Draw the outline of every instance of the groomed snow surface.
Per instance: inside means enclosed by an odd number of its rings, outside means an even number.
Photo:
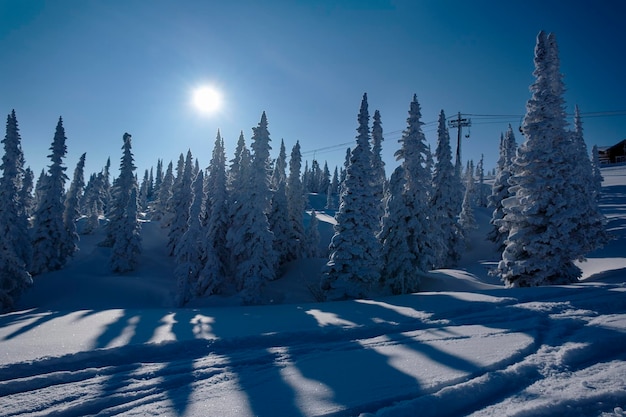
[[[83,236],[80,251],[65,270],[36,277],[35,287],[20,300],[19,311],[0,316],[0,415],[7,416],[455,416],[626,416],[626,166],[603,168],[605,180],[601,205],[615,239],[583,264],[584,280],[576,285],[523,289],[505,289],[486,273],[499,257],[482,237],[488,228],[489,211],[475,211],[480,224],[459,269],[435,271],[423,283],[424,293],[378,299],[316,304],[313,289],[323,260],[308,260],[286,266],[284,278],[270,283],[264,297],[272,306],[236,307],[239,300],[214,297],[193,302],[189,308],[173,308],[173,260],[165,256],[165,232],[155,223],[143,224],[144,252],[138,272],[118,277],[108,272],[108,249],[95,246],[101,236]],[[322,239],[329,238],[332,218],[319,214]]]

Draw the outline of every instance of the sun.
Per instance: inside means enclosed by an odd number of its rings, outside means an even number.
[[[194,107],[201,113],[209,115],[213,114],[220,110],[222,106],[222,93],[213,86],[205,85],[194,89],[192,98]]]

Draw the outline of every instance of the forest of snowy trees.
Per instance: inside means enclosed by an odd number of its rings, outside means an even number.
[[[420,279],[432,269],[454,267],[466,247],[465,237],[476,225],[474,206],[493,207],[492,232],[486,237],[501,249],[502,259],[492,271],[509,287],[570,283],[581,277],[573,261],[606,243],[609,238],[597,206],[601,181],[597,158],[589,158],[578,108],[571,131],[566,120],[564,90],[555,35],[539,32],[535,49],[535,77],[522,126],[523,143],[518,146],[511,126],[500,138],[500,156],[491,188],[486,185],[482,158],[476,165],[470,161],[464,169],[453,161],[445,113],[440,112],[435,153],[431,153],[422,129],[421,108],[415,94],[409,105],[407,123],[395,153],[398,164],[387,177],[381,152],[384,139],[381,114],[375,110],[371,127],[367,94],[363,95],[357,118],[356,144],[346,151],[345,164],[332,170],[316,161],[303,161],[298,141],[293,146],[288,160],[285,144],[281,141],[277,159],[269,157],[272,149],[267,117],[264,111],[247,145],[242,131],[233,158],[227,161],[223,140],[218,130],[209,166],[203,169],[190,150],[165,167],[161,159],[138,180],[130,133],[123,134],[118,178],[110,179],[110,160],[101,171],[84,178],[85,154],[81,156],[69,184],[63,160],[66,154],[64,121],[59,117],[50,150],[50,166],[36,180],[25,163],[15,110],[8,114],[0,181],[0,311],[10,310],[19,296],[34,282],[32,276],[63,268],[76,251],[80,234],[93,234],[100,228],[107,228],[100,246],[110,248],[110,268],[119,275],[136,269],[141,251],[141,222],[158,221],[168,234],[167,250],[176,262],[177,302],[181,307],[195,297],[238,294],[244,304],[260,303],[260,292],[268,282],[279,278],[280,266],[302,258],[329,258],[320,274],[319,295],[328,300],[414,292],[420,290]],[[326,194],[326,210],[335,214],[336,226],[327,253],[318,253],[320,237],[315,210],[308,210],[308,193]]]

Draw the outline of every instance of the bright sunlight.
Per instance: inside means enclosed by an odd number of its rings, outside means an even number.
[[[195,89],[193,92],[193,106],[201,113],[209,115],[213,114],[221,109],[222,105],[222,93],[213,86],[204,85]]]

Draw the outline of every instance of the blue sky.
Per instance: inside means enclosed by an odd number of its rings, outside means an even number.
[[[124,131],[131,133],[139,177],[161,157],[167,163],[190,148],[203,167],[208,165],[217,129],[221,130],[230,160],[240,131],[244,132],[247,144],[263,110],[267,113],[275,156],[283,138],[289,152],[298,139],[306,159],[327,160],[331,168],[343,162],[346,147],[355,142],[357,115],[362,94],[368,92],[370,113],[380,109],[385,135],[383,153],[390,173],[413,93],[421,104],[426,136],[435,149],[437,116],[442,108],[449,117],[461,111],[473,120],[469,138],[463,140],[463,159],[478,159],[484,153],[486,169],[495,168],[500,134],[510,123],[518,129],[533,79],[533,52],[536,35],[540,29],[557,34],[569,112],[580,105],[587,144],[611,145],[626,137],[626,83],[624,77],[626,38],[622,21],[626,7],[623,1],[486,1],[417,0],[413,1],[179,1],[151,0],[68,1],[0,0],[0,110],[6,114],[16,109],[26,161],[37,173],[45,167],[58,116],[63,116],[69,152],[65,161],[70,176],[81,153],[87,152],[86,174],[100,170],[110,155],[114,172],[118,168]],[[208,82],[223,90],[224,107],[214,115],[202,115],[189,103],[192,90]],[[622,112],[612,116],[587,114],[608,111]]]

